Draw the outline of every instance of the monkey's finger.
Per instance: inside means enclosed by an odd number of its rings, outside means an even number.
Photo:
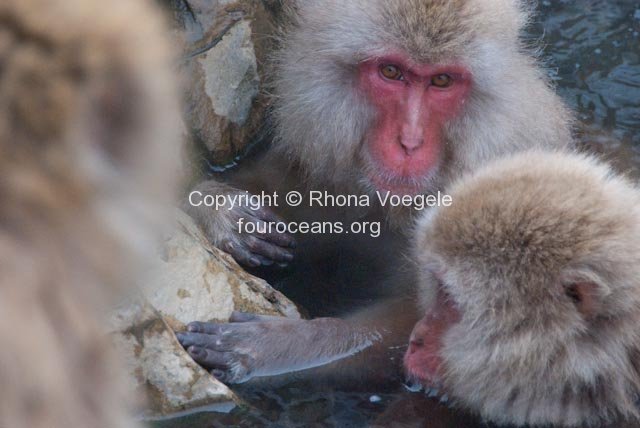
[[[274,264],[274,261],[265,257],[258,255],[254,254],[253,256],[260,260],[262,266],[270,266]]]
[[[293,260],[294,256],[291,251],[279,246],[273,244],[267,241],[258,238],[254,236],[247,237],[247,244],[250,250],[255,254],[266,257],[276,262],[289,262]]]
[[[216,347],[218,342],[220,342],[220,336],[212,334],[192,333],[177,333],[176,336],[181,344],[184,348],[188,348],[194,346],[206,348],[211,348]]]
[[[252,212],[246,212],[242,217],[246,223],[255,223],[255,230],[254,235],[266,240],[270,241],[280,246],[285,247],[296,248],[296,243],[294,238],[291,234],[284,232],[278,232],[276,229],[276,223],[284,223],[284,220],[281,219],[274,214],[268,219],[259,216],[255,212],[251,211]]]
[[[268,322],[285,320],[286,318],[281,316],[277,316],[263,315],[251,313],[237,311],[233,311],[229,321],[236,323],[249,322],[270,321]]]
[[[226,358],[224,352],[213,351],[206,348],[195,346],[191,346],[186,350],[192,358],[200,365],[208,369],[220,369],[224,370],[228,368],[228,358]]]
[[[257,231],[256,236],[264,240],[272,243],[281,247],[295,248],[296,246],[295,240],[292,235],[285,232],[282,233],[275,230],[275,227],[270,227],[265,221],[261,220],[257,220]],[[261,231],[266,231],[263,233],[259,232]]]
[[[223,333],[223,325],[225,324],[194,321],[187,325],[187,331],[190,333],[200,333],[214,335],[218,335]]]
[[[259,219],[269,222],[285,222],[284,219],[276,214],[270,209],[266,207],[261,207],[261,208],[255,211],[254,212],[254,216],[258,218]]]
[[[222,243],[222,249],[230,254],[239,264],[250,267],[257,267],[263,264],[262,263],[261,259],[257,257],[242,244],[238,243],[229,240]]]
[[[218,380],[224,383],[228,383],[230,379],[230,375],[229,371],[227,371],[219,369],[214,369],[210,370],[211,375],[215,377]]]

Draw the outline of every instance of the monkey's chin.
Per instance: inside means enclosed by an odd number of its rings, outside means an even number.
[[[405,356],[405,386],[410,389],[414,388],[421,389],[440,389],[442,386],[441,378],[436,374],[430,372],[430,371],[419,368],[406,368],[410,364]]]
[[[366,178],[368,186],[376,191],[402,196],[406,195],[413,196],[429,193],[434,189],[434,179],[435,171],[428,174],[420,177],[400,177],[376,173],[371,173],[367,174]]]

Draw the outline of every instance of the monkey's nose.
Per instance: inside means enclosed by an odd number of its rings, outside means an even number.
[[[422,137],[401,136],[399,139],[399,142],[404,151],[407,156],[410,156],[417,150],[422,146],[424,141]]]

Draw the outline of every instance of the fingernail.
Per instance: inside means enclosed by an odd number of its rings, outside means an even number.
[[[253,266],[256,267],[261,265],[261,264],[260,260],[254,257],[252,257],[249,259],[249,263]]]
[[[193,356],[196,357],[201,353],[200,349],[194,346],[190,346],[187,350],[188,353]]]
[[[189,324],[187,327],[188,332],[192,332],[195,333],[199,332],[199,326],[193,324]]]
[[[220,378],[224,377],[224,373],[222,370],[216,369],[214,369],[210,371],[211,375],[215,377],[216,378]]]

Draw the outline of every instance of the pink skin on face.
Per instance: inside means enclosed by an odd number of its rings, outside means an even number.
[[[443,337],[450,327],[459,321],[461,316],[459,311],[447,296],[440,291],[434,308],[426,314],[415,326],[411,334],[409,346],[404,357],[404,366],[408,375],[417,380],[426,387],[439,385],[442,374],[442,360],[441,353]]]
[[[359,84],[377,110],[376,121],[368,139],[368,148],[370,156],[375,165],[381,169],[380,176],[370,178],[374,186],[397,193],[417,192],[421,191],[397,183],[409,183],[426,178],[437,168],[443,150],[442,131],[444,125],[458,115],[468,95],[471,84],[471,76],[468,70],[458,65],[445,65],[413,64],[403,55],[389,55],[362,62],[359,67]],[[389,79],[382,74],[382,68],[388,65],[394,66],[401,74],[401,79]],[[450,77],[451,83],[447,88],[439,88],[433,84],[432,79],[443,74]]]

